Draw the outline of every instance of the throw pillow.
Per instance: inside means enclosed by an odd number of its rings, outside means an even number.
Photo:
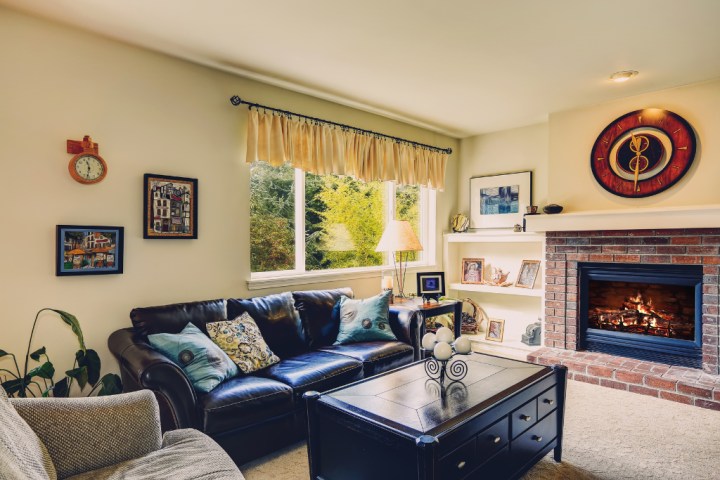
[[[182,331],[178,334],[161,333],[148,335],[148,340],[153,347],[165,355],[171,360],[181,367],[188,377],[196,390],[205,393],[210,391],[223,381],[238,374],[238,369],[231,359],[200,330],[193,323],[188,323]]]
[[[280,358],[275,355],[264,340],[256,323],[248,313],[245,313],[231,321],[214,322],[206,324],[209,336],[237,365],[243,373],[247,374],[267,367],[279,362]]]
[[[55,467],[44,444],[26,422],[17,412],[9,400],[4,389],[0,386],[0,478],[6,479],[19,478],[31,480],[55,480],[57,476]]]
[[[340,319],[339,331],[335,345],[339,345],[358,342],[380,340],[397,340],[389,324],[389,315],[390,291],[362,300],[354,300],[343,295],[339,301]]]

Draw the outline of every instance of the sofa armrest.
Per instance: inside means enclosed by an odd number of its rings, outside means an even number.
[[[60,479],[144,456],[159,449],[162,443],[158,405],[153,395],[148,390],[126,394],[98,397],[29,399],[11,399],[13,406],[45,444],[57,470]]]
[[[392,330],[398,339],[412,346],[414,351],[414,360],[421,360],[421,343],[420,334],[421,330],[420,317],[416,312],[405,309],[396,309],[391,306],[389,312],[389,321]]]
[[[159,404],[162,429],[164,431],[180,428],[194,428],[198,425],[197,406],[197,397],[190,381],[180,367],[161,353],[155,350],[145,341],[133,332],[132,328],[118,330],[111,334],[108,340],[108,347],[118,360],[124,387],[124,391],[133,391],[141,389],[149,389],[154,393]]]

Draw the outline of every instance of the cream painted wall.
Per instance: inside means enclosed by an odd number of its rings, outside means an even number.
[[[257,102],[457,150],[456,140],[399,122],[227,74],[0,8],[0,96],[0,158],[5,176],[1,196],[4,207],[0,245],[4,260],[0,271],[1,287],[0,348],[22,355],[36,310],[48,306],[73,312],[81,322],[88,346],[99,351],[105,371],[118,371],[105,345],[111,331],[130,325],[128,313],[134,307],[213,298],[251,296],[245,284],[249,276],[249,168],[244,162],[246,109],[232,107],[228,100],[233,93]],[[144,172],[199,178],[199,240],[142,240],[142,185]],[[56,277],[54,272],[56,224],[116,225],[125,226],[125,271],[124,275]],[[73,182],[67,171],[66,139],[80,139],[89,133],[100,146],[100,153],[110,166],[107,178],[101,184],[86,186]],[[42,316],[34,346],[46,345],[58,369],[66,369],[77,347],[68,328],[50,314]],[[437,224],[442,226],[456,209],[457,169],[455,157],[450,157],[446,191],[438,194]],[[350,285],[360,297],[377,293],[380,278],[302,285],[303,289]],[[441,237],[439,231],[437,260],[441,262]],[[252,291],[259,296],[270,291]]]
[[[720,80],[708,82],[654,92],[591,107],[552,114],[549,123],[549,190],[552,194],[554,202],[565,206],[564,212],[652,207],[704,205],[720,203],[717,184],[720,177],[720,144],[717,133],[720,129]],[[698,148],[693,165],[683,178],[668,190],[647,198],[628,199],[610,194],[597,184],[589,166],[591,149],[598,135],[611,122],[625,113],[644,108],[660,108],[672,111],[683,117],[694,127],[698,141]]]

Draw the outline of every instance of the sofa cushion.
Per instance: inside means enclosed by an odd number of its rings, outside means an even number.
[[[150,334],[163,333],[177,333],[183,330],[189,321],[205,332],[205,323],[224,320],[228,319],[226,312],[226,303],[224,299],[182,303],[160,306],[134,308],[130,313],[130,317],[136,332],[144,337]]]
[[[243,480],[244,477],[229,456],[219,445],[206,435],[196,430],[190,429],[182,429],[168,432],[164,435],[162,448],[145,456],[101,469],[70,477],[71,480],[139,480],[143,479],[172,480],[206,479],[211,480]]]
[[[405,365],[412,362],[414,358],[414,351],[412,347],[406,343],[395,341],[374,341],[340,345],[321,347],[320,350],[330,353],[345,355],[363,362],[363,367],[364,377],[368,377],[380,373]]]
[[[292,292],[295,307],[298,311],[311,349],[316,349],[321,346],[330,345],[336,340],[339,328],[339,316],[332,316],[334,307],[343,295],[352,298],[354,294],[350,288],[340,288],[342,289],[326,290],[300,291]]]
[[[226,353],[192,323],[188,323],[184,329],[178,334],[162,333],[148,335],[148,340],[151,345],[183,369],[196,390],[203,392],[210,391],[223,381],[234,376],[239,373],[238,366],[230,359]]]
[[[9,400],[4,389],[0,386],[0,478],[5,479],[20,478],[30,480],[53,480],[57,478],[57,472],[46,447],[36,434],[17,412]]]
[[[273,353],[264,340],[257,325],[246,311],[241,316],[230,321],[213,322],[206,325],[210,337],[231,359],[240,369],[243,373],[247,374],[267,367],[281,360]]]
[[[362,362],[348,356],[318,351],[314,351],[283,359],[279,363],[257,373],[258,374],[284,383],[293,388],[297,405],[303,405],[302,398],[303,393],[310,390],[323,391],[340,386],[362,378]]]
[[[294,406],[292,388],[282,383],[271,379],[250,375],[236,377],[225,382],[207,394],[199,397],[198,401],[200,411],[202,430],[209,434],[215,434],[252,425],[293,412]]]
[[[236,318],[246,312],[254,319],[260,329],[263,337],[273,352],[281,358],[291,357],[308,350],[300,316],[295,309],[293,298],[290,292],[269,295],[247,299],[228,299],[227,304],[227,310],[228,318]]]
[[[354,300],[343,295],[339,301],[340,309],[340,322],[339,331],[335,345],[378,340],[397,340],[389,323],[389,307],[391,292],[387,291],[369,298],[361,300]]]

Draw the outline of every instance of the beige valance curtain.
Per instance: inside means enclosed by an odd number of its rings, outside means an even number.
[[[258,160],[265,161],[274,166],[280,166],[286,162],[309,173],[347,175],[365,181],[394,181],[401,185],[420,185],[440,190],[444,188],[446,166],[448,155],[445,151],[434,150],[340,127],[267,111],[250,109],[248,119],[247,162],[251,163]]]

